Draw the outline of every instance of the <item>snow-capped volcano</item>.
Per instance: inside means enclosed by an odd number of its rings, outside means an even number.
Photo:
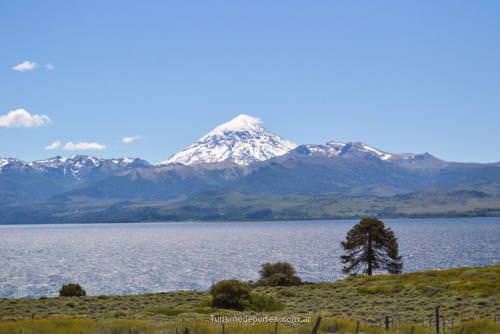
[[[278,136],[269,132],[263,128],[260,119],[246,115],[239,115],[230,121],[219,126],[214,129],[195,143],[191,145],[162,162],[162,164],[169,164],[178,163],[186,165],[192,165],[206,163],[214,163],[229,162],[244,166],[248,165],[254,162],[267,160],[274,157],[283,155],[294,149],[297,145]]]

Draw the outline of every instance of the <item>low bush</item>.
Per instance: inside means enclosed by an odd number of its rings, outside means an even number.
[[[284,274],[280,273],[276,273],[278,274],[274,274],[268,278],[259,281],[261,285],[270,286],[294,286],[299,285],[302,283],[299,277],[295,276],[288,276]]]
[[[267,263],[263,264],[259,272],[261,276],[260,280],[257,283],[257,285],[266,286],[293,286],[302,284],[301,280],[297,275],[296,277],[296,272],[292,265],[286,262],[278,262],[276,263]]]
[[[212,297],[211,306],[219,308],[229,309],[241,311],[246,310],[261,312],[268,312],[282,310],[284,305],[273,297],[269,295],[256,293],[251,293],[251,287],[249,284],[236,280],[224,280],[214,284],[210,290]]]
[[[250,302],[250,292],[251,290],[249,285],[240,281],[236,280],[223,280],[211,286],[210,292],[212,299],[212,305],[213,307],[237,310],[243,310]]]
[[[79,284],[69,283],[71,284],[67,284],[63,285],[59,291],[59,296],[62,297],[77,297],[86,296],[86,292]]]

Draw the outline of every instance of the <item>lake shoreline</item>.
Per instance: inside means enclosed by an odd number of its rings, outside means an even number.
[[[210,220],[147,220],[99,221],[83,221],[40,223],[0,223],[0,226],[17,226],[30,225],[34,226],[55,225],[80,225],[121,224],[163,224],[202,223],[232,223],[236,224],[253,223],[280,222],[293,222],[314,221],[316,222],[345,221],[359,220],[367,216],[354,216],[350,217],[315,218],[287,218],[265,219],[228,220],[217,220],[219,219]],[[490,218],[500,218],[500,213],[493,215],[415,215],[409,216],[405,215],[383,216],[376,216],[377,218],[388,221],[397,219],[420,220],[430,219],[435,220],[444,220],[453,218],[462,219],[460,218],[467,219],[481,218],[485,219]]]
[[[94,295],[87,295],[81,298],[96,298],[131,297],[152,296],[159,295],[183,293],[198,293],[207,294],[210,289],[181,289],[179,290],[173,290],[152,292],[138,293]],[[359,276],[362,277],[366,277],[368,280],[388,276],[388,274],[383,272],[373,273],[372,278],[363,274],[351,276],[345,274],[345,277],[330,281],[318,281],[314,282],[308,281],[303,281],[299,286],[310,286],[326,284],[334,284],[345,280],[351,278]],[[482,268],[494,268],[498,267],[500,274],[500,264],[496,265],[472,266],[456,267],[443,269],[435,268],[431,268],[419,271],[403,272],[398,275],[408,275],[435,272],[440,272],[454,270],[462,270]],[[69,297],[53,296],[50,295],[46,296],[35,296],[13,297],[0,297],[0,301],[3,300],[36,300],[68,298]]]

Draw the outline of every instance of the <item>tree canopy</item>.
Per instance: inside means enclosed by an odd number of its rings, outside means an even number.
[[[343,249],[345,253],[341,257],[342,263],[344,264],[343,273],[354,274],[360,272],[370,275],[379,270],[387,271],[392,274],[401,273],[403,266],[402,258],[399,254],[399,248],[398,243],[393,231],[385,226],[383,222],[377,218],[373,217],[364,218],[347,233],[346,240],[341,243]]]

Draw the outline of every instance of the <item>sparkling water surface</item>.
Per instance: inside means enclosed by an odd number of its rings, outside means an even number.
[[[126,294],[187,289],[207,289],[213,282],[228,278],[247,280],[257,280],[260,265],[265,262],[288,261],[296,267],[300,277],[308,281],[325,281],[343,278],[339,256],[341,252],[340,244],[346,233],[357,221],[351,220],[331,221],[251,222],[240,223],[228,222],[203,223],[197,222],[169,223],[58,225],[18,225],[0,226],[0,297],[55,296],[62,283],[79,282],[90,295],[111,294]],[[454,218],[450,219],[394,219],[385,221],[395,232],[400,244],[400,251],[404,258],[404,271],[496,264],[500,264],[500,218]]]

